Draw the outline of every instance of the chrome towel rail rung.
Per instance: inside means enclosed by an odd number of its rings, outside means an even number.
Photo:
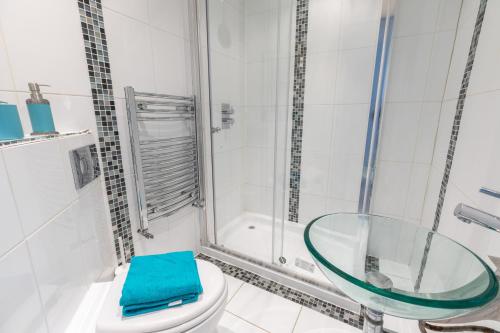
[[[173,205],[177,204],[178,202],[183,200],[179,200],[179,197],[188,196],[186,197],[195,196],[196,194],[197,189],[198,191],[198,186],[193,186],[193,187],[182,190],[169,197],[155,203],[149,207],[150,211],[167,209]]]
[[[168,121],[174,120],[176,121],[189,120],[194,118],[194,116],[186,115],[184,116],[173,116],[169,117],[165,116],[157,117],[137,117],[137,120],[140,121],[165,121],[170,120]]]
[[[199,161],[201,137],[197,133],[201,131],[200,112],[196,109],[195,96],[183,96],[142,92],[137,92],[131,87],[126,87],[125,91],[131,146],[136,188],[136,198],[139,209],[140,235],[147,231],[149,222],[163,216],[169,216],[186,206],[194,203],[202,199],[201,192],[204,184],[200,179],[200,170],[203,166]]]
[[[175,207],[180,203],[189,198],[193,198],[196,197],[196,191],[192,191],[192,192],[185,193],[175,199],[161,205],[160,205],[153,207],[148,207],[148,213],[153,213],[153,214],[158,211],[167,211]]]
[[[148,170],[150,172],[145,173],[145,178],[148,179],[163,179],[167,173],[175,173],[175,172],[193,168],[196,167],[196,161],[192,160],[188,161],[184,161],[186,162],[175,164],[177,165],[170,166],[167,168],[158,168],[154,169],[152,168]]]
[[[175,137],[165,138],[153,139],[141,140],[140,143],[142,145],[147,145],[151,144],[167,142],[171,142],[184,140],[191,139],[189,140],[193,140],[196,138],[193,136],[183,136],[181,137]]]
[[[164,176],[161,182],[154,180],[146,180],[145,185],[146,195],[149,193],[155,193],[160,190],[164,190],[171,186],[174,186],[182,182],[190,179],[194,179],[190,174],[194,171],[188,170],[190,173],[185,173],[181,174],[179,173],[175,175],[168,176]]]
[[[180,153],[176,155],[170,155],[166,158],[150,163],[146,163],[143,167],[144,174],[146,175],[149,173],[155,173],[157,170],[165,168],[175,167],[176,165],[190,162],[195,163],[197,162],[195,154],[188,155]]]
[[[170,192],[160,196],[152,196],[148,198],[148,207],[155,207],[160,206],[177,197],[181,195],[182,195],[193,192],[197,187],[198,189],[198,184],[196,183],[192,183],[190,184],[182,187],[178,187],[177,189],[169,191]]]
[[[189,96],[182,96],[166,94],[161,94],[142,92],[134,91],[135,96],[147,97],[156,98],[163,98],[181,100],[185,100],[194,101],[194,98]]]
[[[144,157],[142,158],[143,162],[156,161],[163,158],[163,154],[167,155],[166,158],[168,158],[175,154],[183,153],[187,155],[195,151],[194,147],[178,147],[175,149],[162,149],[161,152],[155,151],[150,151],[144,152]]]
[[[190,100],[186,100],[182,102],[168,101],[143,100],[137,100],[136,98],[136,102],[138,106],[141,111],[151,105],[156,106],[178,107],[177,106],[192,108],[192,101]]]
[[[191,205],[191,206],[195,204],[199,201],[199,197],[198,196],[196,197],[190,197],[186,198],[183,202],[181,202],[177,205],[176,206],[164,211],[156,213],[151,213],[150,216],[150,221],[153,221],[163,217],[167,217],[172,215],[174,214],[185,207]]]
[[[185,188],[189,187],[193,185],[198,185],[196,180],[192,179],[187,179],[174,185],[170,185],[167,189],[158,194],[159,193],[151,192],[147,192],[146,195],[148,199],[148,204],[159,198],[163,198],[163,196],[167,195],[182,189]]]
[[[142,150],[146,152],[151,151],[156,151],[182,147],[191,148],[195,147],[195,142],[191,141],[184,142],[180,141],[182,142],[175,142],[160,144],[155,145],[157,146],[150,145],[152,146],[143,146]]]

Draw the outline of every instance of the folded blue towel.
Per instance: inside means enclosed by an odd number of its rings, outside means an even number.
[[[139,256],[133,257],[131,261],[129,270],[122,290],[122,294],[119,305],[123,306],[122,312],[123,316],[127,317],[142,314],[197,301],[199,296],[203,291],[199,277],[196,263],[194,259],[193,252],[189,251],[175,252],[157,255]]]

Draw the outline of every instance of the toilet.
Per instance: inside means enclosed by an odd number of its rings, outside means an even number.
[[[200,280],[204,290],[197,302],[132,317],[122,317],[119,303],[122,287],[126,278],[126,271],[115,278],[104,301],[96,323],[96,333],[147,333],[151,332],[174,333],[180,332],[199,333],[206,333],[215,332],[218,323],[224,310],[227,296],[227,283],[221,270],[213,264],[205,261],[196,259]]]

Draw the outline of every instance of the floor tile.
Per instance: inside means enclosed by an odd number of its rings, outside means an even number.
[[[224,312],[224,313],[218,325],[216,333],[265,333],[267,332],[247,322],[228,312]]]
[[[335,333],[360,333],[362,330],[357,329],[338,320],[329,317],[303,306],[294,329],[292,333]]]
[[[261,289],[245,283],[238,291],[226,307],[226,310],[249,322],[270,332],[275,333],[291,333],[295,324],[297,318],[299,314],[301,306],[297,304]]]
[[[244,282],[231,276],[225,274],[225,278],[227,282],[228,286],[228,291],[227,302],[229,302],[237,291],[241,286],[243,283]]]

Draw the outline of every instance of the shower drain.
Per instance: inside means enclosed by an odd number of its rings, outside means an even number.
[[[255,226],[254,225],[250,225],[249,227],[248,225],[248,229],[255,229]]]

